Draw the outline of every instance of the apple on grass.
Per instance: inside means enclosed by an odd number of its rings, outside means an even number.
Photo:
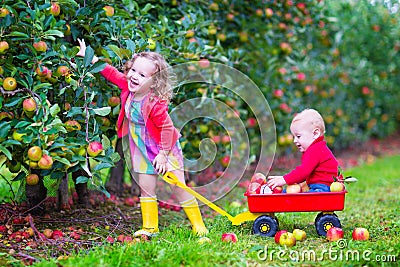
[[[335,241],[342,239],[344,235],[343,229],[336,227],[332,227],[327,231],[327,235],[326,236],[328,240],[332,242]]]
[[[226,233],[222,234],[222,236],[221,240],[224,242],[229,242],[236,243],[238,241],[237,237],[235,233]]]
[[[369,239],[369,231],[365,228],[357,227],[353,229],[352,235],[352,239],[355,240],[360,241],[364,241]]]
[[[298,229],[294,229],[293,231],[293,235],[294,235],[297,241],[304,241],[306,238],[306,232],[304,230]]]
[[[276,244],[279,244],[279,240],[282,234],[287,232],[287,230],[281,230],[279,231],[275,234],[274,239]]]
[[[291,247],[295,245],[296,243],[296,239],[293,233],[287,232],[286,230],[282,230],[277,232],[274,238],[277,243],[284,246]]]

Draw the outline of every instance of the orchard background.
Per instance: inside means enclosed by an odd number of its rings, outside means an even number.
[[[119,105],[119,90],[104,80],[98,73],[106,62],[121,68],[134,52],[150,50],[162,53],[171,65],[192,61],[207,65],[209,61],[222,63],[240,70],[256,83],[267,99],[275,119],[278,145],[276,153],[280,156],[294,152],[289,127],[293,114],[307,107],[314,107],[324,116],[327,127],[327,142],[335,150],[358,145],[372,137],[384,138],[398,129],[400,118],[400,96],[398,89],[400,82],[400,27],[397,14],[392,14],[382,5],[373,6],[367,1],[130,1],[75,1],[71,0],[49,1],[6,1],[1,1],[0,20],[0,73],[2,80],[0,100],[0,151],[2,160],[2,178],[13,184],[20,184],[15,200],[28,202],[28,206],[41,209],[39,204],[48,194],[59,195],[58,206],[68,208],[68,178],[72,176],[80,204],[87,205],[87,182],[106,193],[120,188],[106,185],[113,173],[110,169],[121,164],[115,128]],[[171,108],[190,98],[205,96],[223,101],[235,110],[246,124],[251,144],[251,151],[256,161],[259,145],[259,129],[251,111],[236,95],[218,86],[199,84],[191,84],[179,89],[171,104]],[[216,171],[222,169],[229,151],[229,140],[222,128],[211,120],[199,119],[182,130],[182,144],[186,158],[198,157],[200,140],[210,136],[220,149],[215,161]],[[87,58],[76,58],[78,37],[84,39],[89,46]],[[30,159],[28,151],[33,145],[41,148],[43,156],[35,160]],[[25,181],[29,173],[39,175],[38,184]],[[94,53],[103,60],[93,65],[89,64]],[[8,169],[12,174],[10,182],[3,172]],[[90,143],[95,147],[87,149]]]

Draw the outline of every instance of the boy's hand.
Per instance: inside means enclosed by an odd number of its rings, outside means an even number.
[[[267,179],[267,184],[272,190],[276,187],[278,186],[282,186],[286,185],[286,182],[283,176],[269,176]]]

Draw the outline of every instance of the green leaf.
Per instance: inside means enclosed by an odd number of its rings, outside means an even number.
[[[22,99],[21,98],[17,98],[12,101],[4,105],[6,107],[13,107],[17,105],[21,100],[22,102]]]
[[[11,128],[11,126],[9,122],[5,122],[5,121],[0,123],[0,138],[5,139],[6,139],[6,138],[9,134],[9,132]]]
[[[99,163],[101,164],[97,164],[94,168],[94,171],[99,171],[99,170],[113,167],[115,165],[108,163]]]
[[[8,149],[2,145],[0,145],[0,151],[10,160],[12,159],[12,155],[10,151]]]
[[[85,162],[81,162],[80,165],[83,170],[85,170],[86,173],[91,177],[92,177],[92,174],[87,164],[86,165],[86,160]]]
[[[105,116],[109,114],[111,110],[111,107],[104,107],[100,108],[94,109],[93,110],[95,113],[96,114],[100,116]]]
[[[154,8],[154,5],[152,5],[148,3],[149,4],[145,4],[147,5],[142,9],[142,14],[147,14],[150,9]]]
[[[107,63],[101,62],[96,62],[93,67],[88,70],[92,73],[97,73],[101,71],[105,68],[106,64]]]
[[[83,108],[79,107],[72,107],[70,111],[68,112],[67,117],[72,117],[76,115],[83,115],[84,111]]]
[[[58,116],[57,115],[61,110],[59,105],[57,104],[54,105],[50,107],[50,113],[52,117]]]
[[[19,172],[18,175],[11,180],[12,182],[19,181],[25,178],[26,177],[26,173],[24,172]]]
[[[94,55],[94,51],[89,45],[86,49],[84,60],[84,68],[87,68],[91,63],[93,59]]]
[[[65,37],[64,36],[63,32],[56,30],[49,30],[43,33],[46,35],[51,36],[61,37]]]
[[[88,177],[83,176],[79,176],[78,178],[77,176],[76,183],[78,184],[83,183],[87,183],[89,179],[88,178]]]
[[[65,158],[60,157],[58,156],[54,156],[53,159],[62,163],[66,165],[70,165],[70,161],[69,161]]]
[[[21,32],[15,31],[14,31],[9,34],[7,35],[13,37],[18,37],[29,38],[29,35],[26,34]]]
[[[21,122],[17,123],[18,124],[13,127],[17,128],[23,128],[31,124],[30,122],[24,121],[19,121]]]

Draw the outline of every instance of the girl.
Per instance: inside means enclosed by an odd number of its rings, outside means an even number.
[[[158,207],[156,195],[156,182],[158,175],[170,171],[174,173],[180,181],[184,183],[183,156],[179,141],[180,134],[174,126],[168,114],[168,104],[173,94],[170,82],[170,75],[167,70],[168,64],[160,54],[153,52],[142,52],[134,55],[132,59],[126,62],[124,73],[119,72],[116,68],[108,64],[100,73],[109,81],[121,88],[121,109],[117,123],[117,131],[118,137],[129,136],[130,152],[132,160],[133,170],[138,173],[138,182],[141,192],[140,200],[143,228],[135,232],[135,236],[145,235],[150,236],[158,234]],[[204,224],[196,199],[182,188],[173,188],[181,205],[192,225],[193,232],[200,236],[205,235],[209,232]],[[85,56],[86,46],[84,40],[79,40],[80,48],[77,56]],[[92,63],[98,62],[98,58],[94,56]]]

